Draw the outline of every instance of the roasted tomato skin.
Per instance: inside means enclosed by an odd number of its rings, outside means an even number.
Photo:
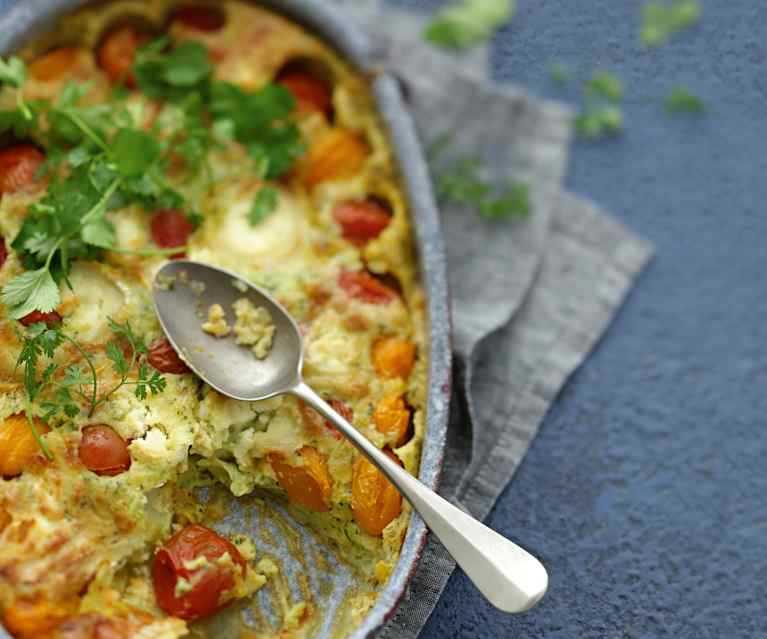
[[[411,417],[411,413],[404,398],[399,394],[386,396],[379,401],[376,406],[373,415],[373,420],[378,431],[387,436],[395,447],[402,446],[407,440],[408,431]]]
[[[398,297],[397,292],[383,283],[366,271],[343,271],[338,278],[338,285],[351,297],[372,304],[384,304],[392,301]]]
[[[360,456],[353,466],[352,487],[352,497],[351,504],[354,518],[360,528],[365,532],[373,536],[380,536],[386,526],[401,513],[402,498],[396,489],[374,465],[364,457]],[[401,465],[400,461],[390,450],[384,452],[393,460]]]
[[[367,199],[365,200],[353,200],[341,203],[334,208],[333,213],[334,218],[341,228],[343,237],[357,246],[362,246],[379,236],[390,224],[391,216],[383,206],[374,200]]]
[[[287,493],[291,501],[317,512],[325,512],[329,509],[333,483],[327,467],[326,459],[317,449],[311,446],[304,446],[298,452],[302,465],[291,465],[281,453],[272,452],[267,456],[279,483]]]
[[[52,311],[44,313],[40,311],[36,310],[26,315],[19,320],[24,326],[30,326],[37,323],[44,323],[49,327],[56,326],[62,322],[62,317],[58,312]]]
[[[70,69],[77,62],[78,49],[73,47],[59,47],[32,61],[29,66],[29,75],[36,80],[43,82],[49,82],[58,79]]]
[[[125,25],[110,32],[104,39],[98,49],[97,56],[99,66],[104,70],[112,83],[124,82],[128,87],[136,88],[135,78],[131,70],[137,49],[148,40],[148,36],[140,32],[135,26]]]
[[[277,83],[288,89],[295,98],[299,111],[309,112],[314,111],[322,113],[328,118],[332,112],[332,95],[327,86],[320,80],[307,73],[296,71],[283,73],[277,78]]]
[[[376,373],[383,378],[389,379],[398,378],[407,379],[410,375],[415,362],[416,348],[414,342],[396,337],[383,337],[373,344],[371,356]]]
[[[156,599],[160,607],[169,614],[187,620],[197,619],[214,613],[227,605],[232,599],[222,599],[223,594],[235,588],[237,577],[234,570],[239,570],[241,579],[245,577],[248,565],[234,545],[208,528],[195,524],[190,524],[168,540],[154,555],[153,580]],[[189,583],[189,589],[176,597],[176,584],[181,577]],[[232,561],[232,566],[216,564],[215,561],[228,553]],[[202,559],[208,560],[205,564],[198,566],[192,565]]]
[[[83,430],[81,442],[79,448],[79,457],[84,466],[98,475],[114,476],[126,471],[131,467],[131,458],[127,443],[109,426],[102,424],[86,426]]]
[[[36,147],[27,143],[17,143],[0,149],[0,195],[14,193],[28,190],[36,184],[36,174],[45,157]]]
[[[3,622],[7,630],[18,639],[43,639],[47,637],[76,612],[78,602],[75,598],[58,602],[54,602],[43,599],[32,600],[17,598],[3,611]]]
[[[343,440],[343,435],[334,427],[330,421],[326,419],[306,403],[301,402],[300,407],[304,424],[313,434],[319,434],[323,432],[329,433],[334,439]],[[352,410],[343,402],[334,398],[328,401],[332,408],[348,421],[351,422],[353,418]]]
[[[183,374],[189,372],[189,368],[184,362],[175,350],[167,338],[158,338],[149,345],[147,360],[158,372],[173,374]]]
[[[161,248],[169,248],[180,247],[186,245],[188,239],[194,230],[194,227],[187,217],[181,212],[174,209],[166,209],[156,212],[153,216],[150,224],[151,234],[157,246]],[[181,258],[185,256],[185,252],[181,251],[170,256],[173,258]]]
[[[202,32],[210,33],[218,31],[225,25],[225,19],[222,13],[212,8],[199,6],[182,6],[173,12],[171,19],[171,23],[178,23],[186,27]]]
[[[334,127],[326,132],[313,143],[307,153],[304,178],[307,186],[311,189],[321,182],[350,177],[361,169],[369,156],[370,148],[366,141],[354,131],[339,127]]]

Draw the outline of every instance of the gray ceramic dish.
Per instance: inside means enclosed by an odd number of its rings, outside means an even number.
[[[413,122],[406,108],[396,79],[376,68],[368,39],[339,9],[322,0],[263,0],[257,2],[289,17],[320,37],[360,69],[376,72],[373,88],[379,111],[388,129],[390,140],[398,158],[413,218],[422,282],[428,297],[430,361],[427,426],[419,476],[422,482],[435,489],[438,484],[444,452],[451,385],[450,321],[445,258],[439,220],[424,155],[416,134]],[[88,3],[88,0],[16,0],[0,17],[0,54],[6,55],[51,27],[58,17]],[[413,516],[396,568],[363,622],[348,637],[358,639],[373,635],[394,612],[417,565],[426,537],[425,525],[417,516]],[[0,639],[8,639],[7,633],[0,626]]]

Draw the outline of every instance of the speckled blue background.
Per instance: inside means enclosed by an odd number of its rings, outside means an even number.
[[[621,75],[627,90],[625,134],[611,141],[574,145],[567,187],[598,200],[624,222],[654,242],[659,251],[601,344],[563,391],[516,476],[491,515],[489,524],[536,551],[550,569],[551,589],[543,602],[526,616],[504,616],[484,602],[462,574],[456,572],[423,635],[424,639],[459,637],[631,638],[750,639],[767,636],[767,205],[767,6],[759,0],[706,0],[702,23],[655,52],[643,52],[637,41],[639,2],[634,0],[519,0],[518,16],[495,40],[492,73],[547,97],[576,101],[577,90],[556,90],[547,79],[546,62],[557,58],[583,74],[602,68]],[[705,99],[710,112],[702,118],[668,118],[657,101],[672,85],[686,84]],[[440,4],[423,0],[397,0],[397,4],[425,9]]]

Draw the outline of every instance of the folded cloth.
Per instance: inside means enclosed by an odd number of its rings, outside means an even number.
[[[419,40],[423,20],[414,14],[371,1],[347,3],[372,36],[381,65],[400,78],[422,140],[427,146],[449,131],[452,153],[482,157],[485,177],[502,183],[513,177],[530,185],[531,215],[525,220],[484,220],[469,207],[443,202],[441,209],[447,253],[455,339],[456,384],[440,493],[477,517],[485,518],[511,479],[560,389],[603,334],[651,253],[651,247],[590,202],[561,190],[571,133],[572,114],[563,106],[533,98],[521,90],[495,85],[485,77],[487,54],[481,49],[466,59],[442,55]],[[456,564],[431,535],[417,572],[394,617],[384,627],[379,636],[394,639],[416,638],[431,613]]]

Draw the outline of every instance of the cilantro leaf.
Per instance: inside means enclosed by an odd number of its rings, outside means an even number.
[[[426,27],[423,36],[426,40],[442,47],[452,49],[465,49],[488,39],[492,36],[493,32],[513,17],[516,9],[516,0],[458,0],[439,13],[431,23]]]
[[[251,226],[255,226],[259,224],[276,210],[279,198],[279,191],[275,188],[271,186],[262,186],[259,190],[248,214],[248,220]]]
[[[42,312],[49,312],[55,309],[60,303],[60,297],[59,288],[46,266],[36,270],[26,272],[16,277],[6,284],[0,295],[0,300],[7,307],[9,316],[14,319],[20,319],[36,309]]]
[[[568,70],[563,63],[556,61],[551,61],[546,65],[549,76],[552,82],[560,87],[563,87],[567,85],[569,78],[569,74]]]
[[[622,128],[623,121],[621,108],[613,106],[588,106],[575,118],[575,128],[578,134],[585,139],[593,141],[609,136],[617,134]]]
[[[497,219],[507,217],[523,218],[528,216],[530,212],[529,187],[527,184],[520,182],[512,182],[505,191],[496,198],[487,200],[481,203],[479,207],[479,213],[484,217],[490,219]]]
[[[27,76],[26,66],[20,58],[12,56],[6,60],[0,58],[0,84],[7,84],[16,88],[20,88],[25,83]]]
[[[140,90],[145,94],[156,99],[166,99],[172,101],[180,101],[191,92],[204,91],[212,70],[205,47],[197,41],[184,41],[169,52],[166,52],[169,45],[168,38],[161,38],[146,45],[138,50],[133,67],[133,72]]]
[[[599,97],[615,103],[620,102],[623,98],[623,88],[620,79],[605,71],[595,73],[589,80],[584,83],[584,92],[588,98]]]
[[[137,129],[120,128],[110,143],[111,155],[114,160],[118,170],[124,177],[136,177],[147,171],[158,158],[160,149],[155,138]]]
[[[664,101],[664,106],[666,113],[670,115],[687,114],[700,114],[706,112],[706,107],[703,101],[697,96],[684,87],[677,87],[670,92],[666,97]]]
[[[640,38],[646,47],[651,48],[662,45],[683,29],[692,25],[699,19],[702,13],[702,6],[698,0],[675,0],[670,4],[664,4],[654,1],[645,3],[641,9],[641,19]]]

